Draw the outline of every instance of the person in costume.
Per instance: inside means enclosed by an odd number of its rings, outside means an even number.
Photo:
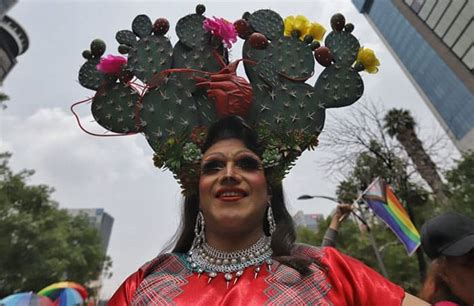
[[[425,222],[421,229],[421,240],[423,249],[430,259],[432,260],[430,268],[420,293],[420,297],[438,306],[474,305],[474,293],[473,289],[474,277],[474,220],[470,217],[453,212],[448,212],[433,218]]]
[[[363,95],[363,84],[359,71],[376,72],[379,63],[372,51],[362,47],[352,33],[354,26],[346,22],[343,14],[335,14],[331,19],[332,30],[321,43],[326,31],[324,27],[301,16],[283,18],[274,11],[267,9],[244,13],[242,18],[232,23],[222,18],[204,18],[205,6],[197,5],[195,13],[182,17],[175,26],[179,41],[173,46],[166,35],[170,23],[163,17],[154,22],[146,15],[138,15],[132,23],[132,30],[120,30],[116,36],[120,52],[128,57],[112,56],[102,57],[107,47],[102,40],[93,40],[90,50],[82,52],[86,62],[79,71],[79,84],[96,91],[90,108],[96,122],[115,136],[143,133],[154,152],[154,164],[159,168],[169,169],[181,185],[184,196],[182,225],[172,252],[159,255],[128,277],[110,300],[108,305],[259,305],[263,304],[358,305],[417,305],[421,302],[358,261],[342,254],[332,247],[318,248],[295,243],[296,233],[283,196],[282,180],[304,150],[314,148],[324,125],[326,109],[351,105]],[[229,63],[228,50],[237,41],[237,35],[244,40],[242,59]],[[314,74],[315,60],[325,67],[313,86],[305,82]],[[237,67],[242,62],[249,80],[237,75]]]
[[[206,305],[223,305],[302,304],[315,305],[322,304],[345,305],[400,305],[405,298],[404,290],[388,281],[377,273],[356,260],[342,254],[332,248],[319,248],[295,244],[296,236],[291,217],[286,208],[281,185],[268,185],[255,133],[239,117],[225,117],[210,128],[201,165],[201,177],[199,183],[199,195],[187,197],[184,202],[183,225],[172,253],[159,256],[145,265],[127,279],[110,300],[109,305],[181,304]]]

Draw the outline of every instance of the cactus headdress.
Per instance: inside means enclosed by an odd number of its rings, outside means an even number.
[[[361,49],[358,40],[351,34],[354,25],[346,24],[342,14],[335,14],[331,20],[332,31],[326,36],[323,47],[317,40],[323,37],[325,30],[318,24],[306,24],[302,16],[290,17],[284,20],[276,12],[266,9],[244,14],[242,18],[233,23],[220,18],[204,18],[205,6],[197,5],[196,13],[185,16],[177,22],[176,31],[179,41],[173,46],[166,34],[169,28],[168,20],[160,18],[153,23],[147,15],[139,15],[132,21],[132,30],[122,30],[116,33],[119,53],[127,54],[127,59],[113,56],[103,57],[106,47],[104,41],[94,39],[89,50],[82,52],[86,62],[79,71],[80,85],[97,92],[92,99],[91,109],[94,119],[107,130],[120,135],[142,133],[155,152],[154,161],[157,167],[171,170],[186,194],[196,192],[201,156],[201,147],[206,136],[207,127],[221,117],[228,115],[240,115],[255,128],[265,149],[262,156],[269,180],[281,180],[302,152],[317,145],[317,138],[323,128],[326,109],[347,106],[358,100],[363,92],[363,83],[358,72],[368,68],[356,60]],[[236,32],[244,41],[241,59],[228,64],[228,49],[235,40]],[[305,82],[314,74],[315,59],[325,67],[313,86]],[[236,75],[238,62],[243,62],[248,80]]]

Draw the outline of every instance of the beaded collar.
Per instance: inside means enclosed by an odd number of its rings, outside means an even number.
[[[265,263],[269,272],[273,263],[271,258],[272,250],[270,246],[271,238],[264,235],[255,243],[247,249],[239,250],[232,252],[226,252],[218,250],[210,245],[206,242],[188,252],[187,260],[190,264],[192,271],[196,273],[200,276],[205,272],[208,276],[208,284],[220,273],[224,273],[228,288],[231,281],[235,284],[246,268],[250,267],[254,267],[255,279]]]

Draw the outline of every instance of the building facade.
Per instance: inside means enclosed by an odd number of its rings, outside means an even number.
[[[449,136],[460,151],[474,150],[474,79],[473,75],[474,61],[474,24],[473,20],[474,8],[474,1],[468,0],[352,0],[359,12],[363,13],[402,67],[405,72]]]
[[[15,4],[19,1],[16,0],[0,0],[0,18],[4,16],[9,9]]]
[[[106,254],[113,226],[114,218],[107,213],[101,208],[92,208],[90,209],[67,209],[67,212],[72,216],[85,215],[88,219],[91,225],[93,225],[99,232],[101,237],[102,247]]]
[[[306,227],[313,230],[316,230],[321,222],[324,220],[324,216],[321,214],[306,214],[302,211],[298,211],[293,217],[294,222],[296,226]]]
[[[14,0],[0,0],[0,86],[7,75],[12,69],[17,62],[16,57],[24,53],[28,49],[29,43],[28,37],[24,29],[13,19],[5,13],[18,1]]]

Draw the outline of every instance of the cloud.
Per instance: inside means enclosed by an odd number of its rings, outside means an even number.
[[[78,128],[71,115],[58,108],[42,108],[32,115],[23,120],[9,115],[3,117],[4,126],[2,146],[15,152],[15,159],[22,160],[28,164],[42,166],[38,171],[43,178],[54,183],[58,174],[63,178],[73,180],[77,184],[113,183],[122,174],[125,166],[129,177],[133,180],[151,171],[150,164],[150,152],[146,152],[138,143],[140,136],[132,136],[101,139],[87,135]],[[90,117],[83,121],[91,121]]]
[[[114,217],[115,221],[109,248],[114,264],[114,279],[106,282],[104,294],[109,295],[119,286],[121,281],[142,264],[155,256],[177,228],[180,203],[179,187],[172,177],[171,173],[154,168],[152,162],[152,152],[141,135],[133,136],[105,138],[88,136],[78,128],[72,115],[58,108],[42,108],[25,119],[8,114],[8,109],[0,113],[2,125],[0,145],[0,150],[13,152],[11,167],[16,171],[26,168],[35,170],[36,174],[32,178],[31,184],[46,184],[57,189],[52,198],[59,202],[61,208],[89,208],[100,207]],[[90,119],[85,117],[84,122]]]

